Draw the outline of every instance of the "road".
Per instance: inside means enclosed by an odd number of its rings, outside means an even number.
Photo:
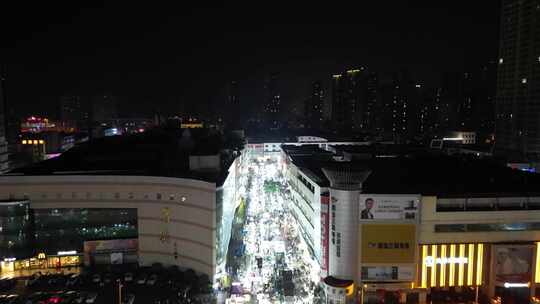
[[[278,168],[279,154],[274,157],[265,159],[252,159],[248,164],[252,183],[246,194],[245,216],[241,220],[243,226],[236,236],[242,240],[236,239],[234,262],[230,272],[232,283],[231,294],[228,303],[315,303],[313,291],[319,280],[318,265],[311,255],[304,241],[300,236],[296,223],[289,211],[286,203],[287,199],[286,182]],[[241,211],[237,216],[244,215]]]

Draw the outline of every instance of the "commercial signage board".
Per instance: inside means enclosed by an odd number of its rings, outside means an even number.
[[[359,215],[360,221],[392,220],[418,221],[418,207],[420,199],[420,195],[388,195],[366,194],[360,194],[360,213]]]
[[[326,276],[327,275],[329,260],[329,195],[329,193],[321,194],[321,254],[321,276]]]
[[[414,266],[365,266],[361,268],[361,272],[362,280],[365,281],[414,281]]]
[[[413,224],[363,224],[361,228],[362,229],[361,254],[361,263],[407,264],[406,263],[415,263],[416,241],[416,226]]]
[[[496,245],[494,248],[494,268],[496,281],[501,284],[508,283],[526,283],[531,281],[534,251],[534,247],[529,245]]]

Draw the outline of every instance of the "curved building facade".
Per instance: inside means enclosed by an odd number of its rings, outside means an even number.
[[[99,240],[104,241],[137,239],[129,245],[136,244],[136,257],[139,264],[148,265],[156,262],[190,268],[213,277],[216,265],[216,252],[219,247],[216,236],[216,199],[217,191],[215,183],[189,179],[139,176],[50,175],[46,176],[0,176],[0,223],[3,232],[0,241],[1,258],[8,261],[23,260],[53,255],[72,254],[82,254],[86,242]]]

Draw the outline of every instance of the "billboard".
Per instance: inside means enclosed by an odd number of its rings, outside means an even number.
[[[368,266],[361,268],[361,275],[363,281],[413,281],[414,277],[414,266]]]
[[[85,265],[91,265],[91,256],[98,253],[105,253],[110,254],[118,252],[129,252],[138,250],[138,239],[114,239],[110,240],[105,240],[85,241],[83,247],[84,245],[84,261]],[[120,257],[117,255],[114,256],[110,255],[111,263],[120,261]],[[122,261],[125,259],[122,253]]]
[[[414,224],[364,224],[362,226],[361,263],[392,263],[396,264],[415,263],[416,237],[416,229]]]
[[[534,249],[532,246],[522,245],[502,245],[500,246],[495,246],[494,254],[495,258],[495,265],[494,265],[496,281],[502,283],[526,283],[531,280],[532,270],[532,265]]]
[[[360,221],[381,220],[407,220],[414,221],[418,220],[418,207],[420,196],[418,195],[387,195],[365,194],[360,194]]]
[[[324,193],[320,195],[321,203],[321,276],[325,277],[327,276],[329,255],[329,193]]]

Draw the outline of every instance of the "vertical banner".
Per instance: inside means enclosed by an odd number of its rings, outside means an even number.
[[[329,246],[329,193],[323,193],[320,198],[321,202],[321,277],[326,277],[328,273]]]

